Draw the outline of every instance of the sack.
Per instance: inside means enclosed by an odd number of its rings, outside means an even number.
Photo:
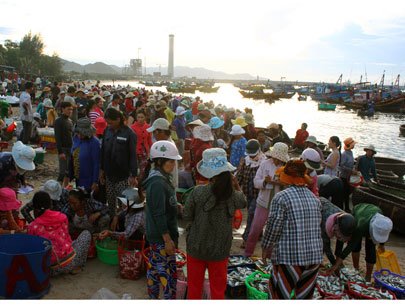
[[[241,225],[243,217],[242,213],[240,209],[237,209],[234,214],[233,219],[233,228],[235,229],[239,229]]]
[[[144,275],[145,271],[145,266],[143,257],[143,253],[145,242],[144,240],[128,240],[121,238],[118,244],[118,253],[120,273],[121,278],[125,279],[134,280],[138,279]]]

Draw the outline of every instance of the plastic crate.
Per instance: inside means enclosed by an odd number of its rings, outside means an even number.
[[[396,255],[393,251],[387,250],[383,251],[385,252],[381,252],[377,251],[376,271],[378,271],[382,269],[387,269],[394,273],[399,274],[401,274],[401,272]]]
[[[393,273],[386,269],[382,269],[379,271],[374,272],[373,276],[375,284],[376,287],[380,287],[381,288],[386,289],[394,293],[398,299],[405,299],[405,289],[401,289],[393,287],[386,283],[381,281],[378,277],[380,275],[389,275],[400,278],[401,279],[405,281],[405,277],[398,274]]]
[[[54,136],[46,136],[44,135],[40,137],[41,141],[41,142],[45,142],[56,143],[56,140]]]
[[[258,290],[252,286],[251,285],[251,284],[258,273],[263,278],[270,280],[271,275],[267,274],[264,273],[260,271],[256,271],[251,275],[246,278],[245,283],[247,290],[247,299],[252,300],[262,300],[269,299],[269,294]]]
[[[230,299],[246,299],[247,288],[244,282],[240,285],[236,286],[232,286],[227,283],[226,294],[226,296]],[[254,264],[247,264],[243,265],[228,267],[228,274],[237,269],[238,268],[248,268],[254,270],[252,271],[257,271],[257,266]]]

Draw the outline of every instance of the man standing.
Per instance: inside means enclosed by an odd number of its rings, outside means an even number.
[[[21,139],[24,144],[28,144],[31,134],[33,115],[32,107],[31,94],[34,90],[34,86],[32,82],[26,82],[25,85],[25,91],[21,93],[20,98],[20,118],[22,122],[23,127],[21,135]]]
[[[76,102],[74,98],[76,91],[75,87],[71,86],[70,86],[67,91],[67,94],[64,99],[64,102],[69,102],[73,108],[71,116],[71,121],[72,119],[73,124],[76,124],[78,117],[78,113]]]
[[[63,102],[61,106],[62,110],[62,115],[56,119],[54,129],[55,133],[55,137],[59,158],[59,172],[58,181],[63,182],[62,186],[66,187],[69,181],[69,162],[71,155],[72,142],[73,124],[71,118],[73,111],[73,105],[69,102]]]

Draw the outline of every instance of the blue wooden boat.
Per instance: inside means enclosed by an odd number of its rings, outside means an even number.
[[[318,110],[329,111],[335,111],[337,105],[336,104],[322,103],[318,103]]]

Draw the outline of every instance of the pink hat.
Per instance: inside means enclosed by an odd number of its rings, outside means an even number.
[[[19,209],[21,206],[21,201],[17,200],[15,191],[9,188],[0,188],[0,211],[10,211]]]
[[[103,135],[104,133],[105,128],[107,127],[107,123],[104,117],[98,117],[95,121],[94,126],[96,129],[96,135]]]

